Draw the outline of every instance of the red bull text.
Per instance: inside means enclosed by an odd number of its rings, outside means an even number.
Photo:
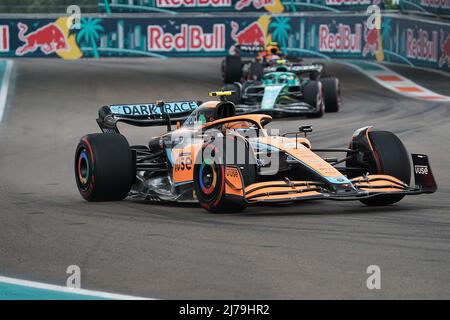
[[[361,52],[362,24],[355,24],[355,31],[353,34],[349,25],[339,24],[337,33],[331,33],[329,27],[325,24],[321,24],[319,27],[319,51],[326,52],[336,52],[343,53],[350,52],[352,53],[357,52]]]
[[[420,29],[419,30],[417,39],[415,36],[414,30],[408,28],[406,32],[407,34],[407,57],[409,58],[431,62],[437,62],[438,58],[438,32],[433,30],[431,37],[427,31]]]
[[[225,50],[225,24],[214,24],[212,33],[206,33],[201,26],[182,24],[180,28],[181,32],[174,34],[165,32],[161,26],[157,25],[149,25],[147,29],[148,31],[148,50],[151,51],[167,52],[174,51],[184,52],[193,51],[203,51],[208,52],[221,51]]]

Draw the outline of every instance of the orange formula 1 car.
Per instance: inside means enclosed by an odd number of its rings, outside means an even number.
[[[398,202],[406,195],[436,192],[437,187],[426,154],[412,154],[412,160],[415,185],[410,185],[411,173],[410,156],[397,136],[387,131],[374,131],[371,126],[356,130],[347,148],[337,149],[316,149],[305,136],[312,131],[311,126],[300,126],[299,131],[279,135],[263,128],[272,120],[271,116],[258,114],[235,116],[235,105],[231,102],[221,98],[221,101],[210,101],[202,104],[192,101],[149,104],[115,105],[100,108],[98,122],[102,132],[84,136],[77,146],[75,156],[75,176],[79,191],[84,199],[91,201],[111,201],[132,198],[168,202],[197,202],[210,212],[236,212],[249,206],[271,203],[293,203],[314,199],[343,200],[358,200],[367,205],[388,205]],[[167,132],[153,138],[145,145],[130,145],[125,137],[119,133],[117,126],[119,122],[137,126],[167,125]],[[342,159],[319,156],[324,153],[343,154]],[[229,95],[231,92],[215,92],[213,96]],[[176,131],[170,128],[176,123]]]

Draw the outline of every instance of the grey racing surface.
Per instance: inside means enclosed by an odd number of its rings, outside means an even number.
[[[358,202],[307,202],[292,206],[252,207],[239,214],[211,214],[196,206],[156,205],[131,201],[92,203],[85,202],[77,191],[73,169],[74,150],[81,136],[99,131],[95,120],[99,106],[110,104],[151,102],[157,99],[173,100],[190,99],[207,100],[207,91],[220,89],[219,59],[115,59],[67,61],[48,59],[24,59],[15,61],[7,108],[0,129],[0,275],[65,286],[69,264],[81,267],[81,288],[164,299],[314,299],[449,298],[450,291],[450,104],[409,99],[384,89],[359,72],[338,63],[328,63],[328,71],[341,79],[343,107],[339,113],[327,114],[321,119],[290,118],[274,120],[271,126],[284,132],[297,130],[299,125],[311,124],[315,131],[309,136],[314,147],[347,147],[354,129],[369,125],[398,133],[410,153],[427,153],[440,190],[436,194],[405,197],[400,203],[386,207],[367,207]],[[450,95],[449,78],[416,69],[424,86],[439,87],[442,94]],[[150,137],[163,132],[165,127],[130,129],[122,127],[132,143],[146,143]],[[366,285],[367,267],[375,264],[381,269],[381,290],[369,290]],[[436,84],[446,80],[448,85]]]

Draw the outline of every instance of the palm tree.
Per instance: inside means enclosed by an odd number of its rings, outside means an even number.
[[[81,18],[81,29],[77,35],[77,42],[80,42],[82,40],[87,43],[92,45],[93,53],[95,58],[99,58],[99,54],[97,48],[97,42],[99,38],[99,33],[105,31],[100,23],[102,19],[95,18],[97,19],[91,18]]]
[[[288,41],[290,30],[291,32],[290,18],[286,17],[276,17],[275,20],[270,23],[269,30],[273,30],[272,37],[279,45],[283,48],[287,47],[287,39]]]
[[[391,33],[392,32],[391,23],[391,18],[387,17],[384,17],[382,23],[382,34],[383,48],[391,50],[391,40],[393,36]]]
[[[104,2],[105,10],[108,15],[111,14],[111,10],[109,4],[109,0],[104,0]]]

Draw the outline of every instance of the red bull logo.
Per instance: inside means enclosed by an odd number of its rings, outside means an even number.
[[[353,34],[350,26],[343,24],[339,24],[337,33],[332,33],[327,25],[323,24],[319,26],[319,51],[326,52],[361,52],[361,44],[362,24],[355,24],[355,31]]]
[[[450,9],[450,0],[421,0],[420,3],[421,6],[435,8]]]
[[[379,31],[375,28],[370,29],[365,26],[364,37],[365,44],[362,52],[363,56],[367,56],[369,53],[373,56],[381,49],[380,46]]]
[[[263,30],[260,25],[257,21],[252,23],[241,31],[238,33],[239,27],[238,23],[232,21],[231,24],[232,29],[231,33],[231,37],[237,44],[242,45],[265,45],[265,35]]]
[[[372,4],[372,0],[325,0],[325,4],[327,5],[334,6],[340,6],[349,5],[347,6],[356,5],[370,5]]]
[[[257,9],[260,9],[266,6],[271,6],[275,4],[275,0],[238,0],[235,6],[235,9],[240,11],[241,10],[253,4],[253,7]]]
[[[441,55],[439,61],[439,67],[441,67],[447,63],[447,67],[450,68],[450,33],[445,40],[446,41],[443,41],[444,37],[444,34],[442,30],[441,31]]]
[[[61,29],[54,23],[50,23],[36,30],[25,35],[28,29],[28,26],[24,24],[19,22],[18,24],[19,32],[18,36],[19,40],[26,43],[20,47],[16,51],[16,55],[22,56],[28,53],[33,52],[39,49],[46,55],[56,52],[58,50],[68,50],[67,40],[65,35]]]
[[[162,8],[177,8],[181,7],[190,8],[213,7],[232,7],[232,0],[156,0],[156,6]]]
[[[380,4],[383,0],[325,0],[325,5],[332,6],[363,6],[361,5],[367,6],[372,5],[376,5]]]
[[[0,52],[8,52],[9,50],[9,29],[8,25],[0,25]]]
[[[197,25],[193,25],[181,24],[181,32],[176,34],[166,33],[160,25],[149,25],[147,34],[148,38],[148,51],[155,51],[166,52],[175,51],[205,51],[209,52],[216,51],[225,51],[225,24],[214,24],[212,33],[205,33],[202,27]]]
[[[408,28],[406,32],[407,36],[407,57],[420,60],[431,62],[437,62],[438,58],[438,32],[433,30],[431,40],[428,32],[419,28],[419,34],[418,38],[415,37],[414,30]]]

